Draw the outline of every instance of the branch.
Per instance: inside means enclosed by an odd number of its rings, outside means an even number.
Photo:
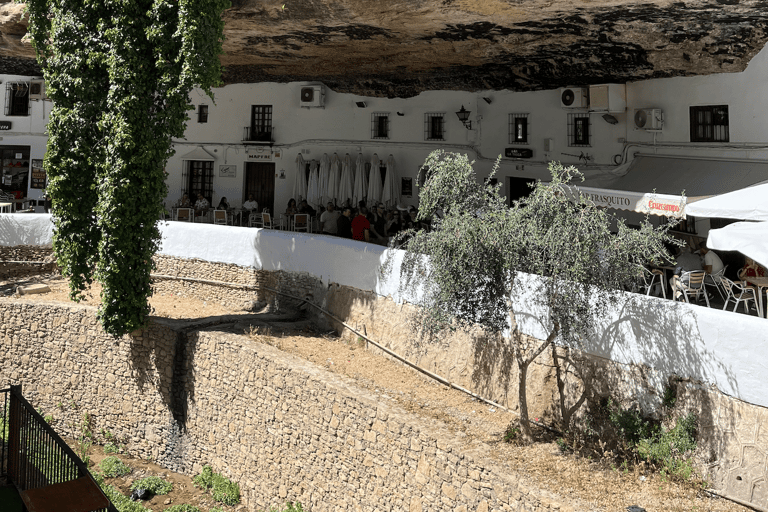
[[[559,332],[560,328],[559,322],[555,321],[553,329],[546,340],[531,354],[529,358],[522,362],[527,366],[532,362],[548,347],[553,344],[554,340]]]

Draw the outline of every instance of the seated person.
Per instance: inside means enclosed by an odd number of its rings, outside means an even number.
[[[352,213],[350,207],[344,207],[342,214],[337,220],[337,236],[351,239],[352,237],[351,222],[350,218]]]
[[[176,204],[176,207],[183,208],[187,208],[191,207],[191,202],[188,194],[185,193],[179,200]]]
[[[362,207],[359,211],[357,216],[351,221],[352,234],[352,238],[356,240],[370,242],[370,237],[369,232],[370,228],[370,224],[366,217],[367,211],[365,207]]]
[[[215,208],[218,210],[228,210],[230,207],[225,196],[223,196],[220,201],[217,207]]]
[[[715,252],[708,249],[705,242],[701,242],[699,245],[699,253],[701,254],[703,263],[703,268],[707,274],[705,278],[705,283],[713,285],[720,285],[712,278],[711,274],[717,274],[723,271],[724,265],[721,259]]]
[[[764,267],[757,263],[752,259],[746,256],[744,266],[739,270],[737,274],[740,280],[744,281],[748,277],[766,277],[766,271]]]
[[[308,204],[306,200],[302,200],[299,205],[298,209],[298,213],[305,213],[311,216],[310,217],[310,218],[314,218],[317,214],[316,210],[315,210]]]
[[[288,203],[287,208],[285,212],[286,216],[290,217],[298,213],[298,211],[295,199],[291,198]]]
[[[253,194],[249,194],[248,200],[243,204],[243,208],[247,210],[258,210],[258,204],[256,200],[255,199]]]
[[[371,227],[370,230],[370,234],[371,242],[380,245],[386,246],[388,243],[388,238],[386,235],[386,229],[387,220],[385,216],[385,206],[383,203],[379,203],[371,214],[372,220],[370,220]]]
[[[390,221],[386,224],[386,234],[391,237],[394,236],[403,229],[400,219],[400,214],[399,210],[394,210],[392,213],[392,217]]]
[[[202,194],[198,194],[198,199],[194,205],[195,211],[195,216],[197,217],[202,216],[206,214],[210,206],[209,202],[206,199]]]
[[[703,270],[700,258],[686,247],[679,247],[676,256],[677,263],[674,271],[674,275],[669,279],[670,286],[673,292],[673,299],[677,300],[683,295],[679,280],[681,274],[684,272]]]
[[[337,209],[336,211],[333,203],[329,202],[327,205],[327,209],[320,215],[320,229],[324,234],[337,235],[337,221],[341,214]]]

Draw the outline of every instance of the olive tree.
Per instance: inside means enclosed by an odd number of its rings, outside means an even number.
[[[568,183],[581,176],[576,168],[550,163],[551,182],[536,184],[529,196],[508,207],[499,193],[499,186],[479,180],[467,156],[438,150],[428,157],[423,167],[425,173],[417,219],[432,219],[432,229],[403,233],[400,238],[406,251],[400,267],[400,291],[419,289],[423,292],[414,299],[420,308],[417,317],[424,334],[434,334],[464,326],[479,325],[489,334],[507,337],[517,365],[521,431],[524,438],[531,439],[526,388],[527,371],[531,363],[556,342],[566,346],[577,346],[592,332],[596,318],[613,304],[625,290],[637,284],[643,270],[641,265],[668,256],[663,242],[669,241],[668,225],[656,228],[646,220],[638,229],[633,229],[578,194],[568,193]],[[520,334],[515,319],[515,299],[524,295],[548,312],[540,321],[548,331],[546,339],[536,341]],[[384,273],[392,272],[391,260],[384,267]],[[570,415],[563,411],[565,421]],[[613,224],[618,232],[610,231]]]
[[[220,82],[223,25],[222,14],[229,0],[28,0],[29,29],[45,79],[47,95],[54,101],[48,124],[48,145],[44,163],[49,178],[47,192],[52,201],[55,227],[53,245],[62,274],[69,278],[71,297],[77,301],[94,278],[102,284],[99,318],[106,331],[118,336],[143,326],[149,313],[148,298],[151,294],[150,274],[160,237],[157,225],[167,193],[164,165],[172,154],[171,137],[182,137],[188,117],[190,91],[197,85],[211,96],[211,87]]]

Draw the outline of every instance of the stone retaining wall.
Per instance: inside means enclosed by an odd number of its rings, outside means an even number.
[[[52,254],[52,248],[49,246],[27,246],[0,246],[0,279],[16,278],[40,274],[55,271],[56,267]],[[43,261],[47,263],[44,264],[31,264],[9,263],[14,261],[37,262]]]
[[[314,512],[333,511],[411,510],[508,511],[577,510],[568,499],[520,483],[520,477],[495,458],[492,447],[479,443],[468,445],[435,421],[422,419],[355,385],[353,381],[246,337],[211,331],[186,331],[183,325],[173,322],[152,323],[146,330],[116,340],[102,333],[92,307],[1,300],[0,350],[6,355],[0,363],[0,382],[23,383],[23,392],[33,405],[54,417],[53,427],[65,435],[76,435],[84,413],[91,415],[93,433],[103,429],[128,444],[130,454],[152,458],[169,469],[194,475],[205,463],[241,484],[243,501],[251,511],[297,499]]]

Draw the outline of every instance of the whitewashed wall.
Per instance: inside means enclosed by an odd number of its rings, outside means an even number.
[[[765,392],[764,377],[768,363],[768,319],[633,294],[627,294],[613,310],[601,317],[599,330],[582,346],[587,352],[624,364],[642,364],[647,365],[661,384],[670,375],[697,380],[747,402],[768,407],[768,396]],[[172,222],[165,222],[160,224],[163,237],[160,254],[215,262],[230,263],[259,269],[309,273],[328,283],[336,283],[392,297],[395,301],[415,299],[398,295],[398,263],[402,257],[402,251],[394,251],[395,261],[394,271],[385,279],[379,270],[388,250],[371,244],[321,235],[310,235],[270,230]],[[50,243],[50,217],[46,215],[22,215],[0,214],[0,242],[4,245],[26,244],[43,245]],[[546,311],[537,309],[521,292],[514,300],[516,316],[523,332],[541,338],[546,337]],[[526,289],[526,279],[539,279],[535,276],[523,276],[518,282],[521,291]]]

